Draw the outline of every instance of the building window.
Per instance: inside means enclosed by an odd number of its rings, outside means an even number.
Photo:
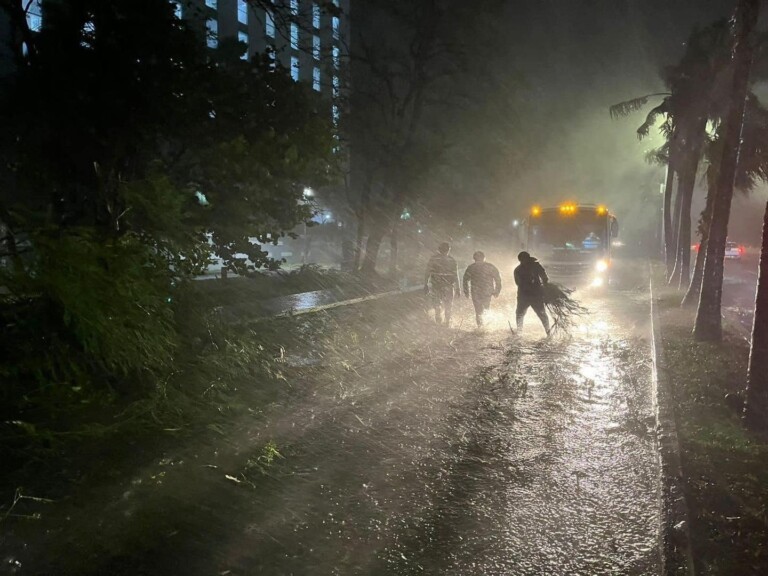
[[[321,40],[319,36],[315,35],[313,37],[313,49],[312,51],[314,59],[320,60],[321,56]]]
[[[291,56],[291,76],[294,81],[299,82],[299,75],[300,71],[299,64],[299,59],[295,56]]]
[[[241,54],[241,59],[246,60],[248,59],[248,55],[249,37],[247,33],[239,30],[238,35],[238,41],[245,44],[245,49],[242,55]]]
[[[38,32],[42,27],[42,12],[40,4],[40,0],[33,0],[29,5],[26,14],[27,25],[31,31]]]
[[[339,121],[340,117],[340,110],[338,106],[334,104],[332,107],[332,121],[334,126],[338,126]]]
[[[207,37],[207,44],[209,48],[216,48],[218,45],[218,23],[216,19],[210,18],[206,21]]]
[[[268,38],[275,38],[276,31],[274,18],[273,13],[267,10],[265,20],[265,33]]]
[[[318,92],[321,91],[321,70],[317,67],[313,67],[313,89]]]
[[[217,0],[205,0],[205,3],[207,7],[215,10],[217,9]]]
[[[299,11],[298,6],[298,0],[290,0],[290,7],[291,13],[293,16],[297,16]]]
[[[313,3],[312,8],[312,21],[314,29],[319,29],[321,25],[321,12],[320,7],[317,3]]]
[[[297,23],[290,23],[290,45],[292,49],[298,50],[299,46],[299,29]]]
[[[340,50],[338,46],[333,46],[332,51],[332,58],[333,66],[336,70],[340,68]]]
[[[332,92],[333,98],[338,98],[340,94],[340,80],[338,76],[333,76],[332,81]]]
[[[340,39],[340,28],[339,30],[340,23],[339,19],[337,16],[333,16],[332,19],[332,31],[333,37],[336,41]]]
[[[241,24],[247,25],[248,21],[248,5],[246,0],[238,0],[237,7],[238,5],[238,22]]]

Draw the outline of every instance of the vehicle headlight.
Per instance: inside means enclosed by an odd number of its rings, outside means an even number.
[[[602,277],[595,277],[592,281],[591,286],[595,288],[598,288],[603,286],[604,285],[604,281]]]
[[[608,268],[608,262],[605,260],[598,260],[596,264],[596,268],[597,272],[605,272]]]

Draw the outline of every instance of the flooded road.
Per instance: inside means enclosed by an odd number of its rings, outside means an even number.
[[[635,271],[607,293],[579,295],[592,312],[570,336],[546,340],[535,316],[529,312],[524,335],[511,335],[507,321],[513,319],[514,293],[497,301],[486,330],[475,331],[470,303],[462,300],[452,330],[431,325],[417,295],[327,313],[306,322],[317,335],[314,346],[285,350],[287,395],[266,407],[253,408],[256,416],[168,454],[92,496],[61,503],[37,524],[16,527],[14,538],[27,546],[10,556],[15,574],[207,575],[446,574],[456,575],[657,574],[658,468],[653,431],[646,276]]]

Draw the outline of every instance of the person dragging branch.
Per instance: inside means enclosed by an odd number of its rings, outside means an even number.
[[[517,256],[520,263],[514,270],[514,278],[518,289],[516,315],[517,331],[522,331],[525,314],[530,306],[540,319],[548,337],[550,334],[550,324],[545,305],[544,287],[549,282],[548,277],[542,265],[527,252],[523,251]]]

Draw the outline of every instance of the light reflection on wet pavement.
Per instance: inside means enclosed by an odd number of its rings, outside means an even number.
[[[469,323],[474,316],[463,301],[453,330],[434,327],[420,309],[378,327],[348,311],[334,334],[332,323],[327,327],[322,361],[297,367],[290,386],[306,388],[306,394],[272,407],[260,426],[240,425],[221,445],[193,449],[182,458],[194,463],[165,469],[162,481],[148,486],[151,472],[144,471],[132,481],[136,493],[106,507],[101,522],[105,535],[142,532],[140,552],[112,543],[71,552],[93,558],[90,572],[80,567],[78,574],[449,574],[454,575],[657,574],[657,462],[653,435],[647,293],[639,289],[610,291],[604,298],[584,298],[592,313],[569,338],[544,339],[533,313],[527,317],[528,334],[512,337],[508,328],[513,300],[500,300],[486,330],[477,332]],[[248,472],[266,441],[274,441],[283,456],[259,475]],[[369,340],[351,333],[366,326],[375,332]],[[392,304],[379,304],[378,313],[392,314]],[[222,477],[226,470],[237,482]]]

